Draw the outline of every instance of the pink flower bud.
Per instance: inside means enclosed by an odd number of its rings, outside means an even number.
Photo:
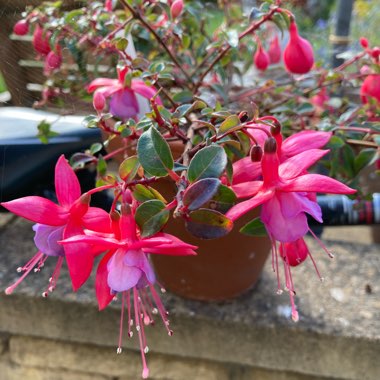
[[[368,48],[369,44],[367,38],[363,37],[361,37],[359,41],[360,41],[361,46],[365,49],[366,48]]]
[[[254,56],[254,62],[258,70],[265,71],[267,68],[269,64],[269,56],[265,51],[262,46],[260,42],[258,42],[257,48],[256,52]]]
[[[369,66],[367,65],[363,65],[360,69],[360,74],[370,74],[371,72],[371,70]]]
[[[33,38],[32,42],[35,49],[37,53],[39,53],[43,55],[47,55],[51,50],[49,43],[49,40],[51,33],[49,32],[44,33],[43,29],[38,25],[37,25],[33,34]]]
[[[380,104],[380,74],[372,74],[367,77],[364,81],[361,87],[360,93],[362,101],[365,105],[369,101],[368,97],[370,97],[376,99]]]
[[[250,151],[250,157],[252,162],[260,162],[262,158],[263,154],[263,152],[262,148],[258,145],[253,145]]]
[[[27,20],[23,19],[21,20],[20,20],[15,24],[13,28],[13,32],[17,35],[22,36],[27,34],[29,30],[29,24]]]
[[[183,0],[175,0],[172,4],[170,10],[172,19],[174,20],[175,19],[182,13],[184,5],[183,2]]]
[[[61,66],[62,62],[62,55],[58,52],[50,51],[47,56],[46,58],[46,62],[48,66],[48,68],[53,69],[57,69]]]
[[[95,91],[93,98],[93,105],[96,111],[101,112],[105,107],[105,98],[102,92],[98,91]]]
[[[269,57],[271,65],[272,64],[279,63],[281,59],[281,50],[277,34],[271,41],[270,44],[268,52]]]
[[[284,51],[284,63],[287,70],[292,73],[297,74],[304,74],[310,71],[314,63],[313,49],[311,44],[307,40],[302,38],[298,33],[297,26],[293,20],[290,25],[289,31],[290,35],[289,41]]]
[[[372,50],[371,54],[374,59],[377,60],[378,60],[378,59],[380,55],[380,48],[378,47],[374,47]]]
[[[106,0],[105,3],[105,8],[108,12],[112,12],[113,4],[112,0]]]

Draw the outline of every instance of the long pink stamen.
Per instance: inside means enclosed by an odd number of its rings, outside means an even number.
[[[173,332],[169,327],[169,321],[167,317],[168,313],[162,303],[153,285],[149,285],[151,292],[153,298],[157,306],[160,315],[164,325],[167,331],[169,336],[173,336]]]
[[[277,280],[277,294],[282,294],[283,292],[283,290],[281,288],[281,284],[279,272],[278,255],[278,254],[276,242],[272,237],[272,246],[274,246],[274,252],[276,271],[275,269]]]
[[[316,240],[320,246],[327,254],[330,258],[334,258],[334,256],[327,248],[320,239],[316,236],[314,232],[309,228],[309,231]]]
[[[295,293],[294,288],[292,277],[289,264],[284,260],[284,265],[285,275],[287,279],[286,282],[287,282],[287,286],[289,290],[289,294],[291,305],[292,315],[292,319],[295,323],[299,320],[299,316],[294,300]]]
[[[320,280],[320,281],[324,281],[324,279],[321,275],[319,271],[316,263],[310,252],[308,252],[308,256],[309,256],[312,262],[316,272]]]
[[[122,346],[123,330],[124,319],[125,301],[125,292],[122,292],[121,297],[122,307],[121,305],[120,323],[119,332],[119,336],[117,352],[119,354],[121,354],[122,350]]]
[[[135,321],[136,325],[136,329],[138,332],[140,348],[141,355],[142,359],[143,369],[142,374],[142,378],[144,379],[148,378],[149,374],[149,369],[147,366],[145,355],[145,348],[143,344],[143,342],[142,331],[143,327],[141,323],[141,317],[138,302],[138,293],[136,289],[137,288],[133,288],[134,306]]]
[[[132,338],[131,337],[133,336],[133,331],[132,333],[131,329],[133,325],[133,320],[131,316],[131,307],[130,296],[130,292],[128,289],[127,295],[127,299],[128,317],[128,337]]]
[[[23,275],[12,285],[7,288],[6,287],[5,294],[10,295],[14,290],[25,278],[31,271],[44,255],[43,253],[39,252],[22,268],[22,271],[24,271]]]

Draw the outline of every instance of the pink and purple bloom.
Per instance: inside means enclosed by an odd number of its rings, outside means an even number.
[[[102,78],[98,78],[92,81],[88,87],[88,92],[101,93],[104,97],[110,99],[109,105],[110,113],[123,120],[131,118],[136,118],[140,111],[138,100],[135,94],[138,94],[147,99],[150,99],[155,96],[157,92],[155,88],[144,83],[146,82],[139,79],[132,79],[129,87],[126,83],[126,76],[129,68],[125,67],[118,70],[118,79]],[[161,100],[157,96],[156,102],[161,105]]]
[[[68,264],[74,290],[83,285],[76,281],[76,277],[70,264],[74,256],[82,258],[83,263],[87,263],[92,256],[83,259],[83,253],[80,247],[71,247],[63,249],[57,242],[83,232],[85,228],[103,233],[110,231],[109,218],[107,213],[100,208],[89,207],[90,196],[81,194],[80,184],[73,170],[63,155],[58,159],[55,169],[55,184],[56,194],[59,204],[38,196],[28,196],[0,204],[13,213],[36,223],[33,227],[35,234],[34,241],[39,251],[27,264],[17,270],[24,273],[15,283],[6,289],[6,293],[10,294],[34,268],[37,272],[43,265],[48,256],[54,256],[58,258],[56,267],[51,278],[48,291],[54,291],[61,267],[65,257]],[[81,270],[89,276],[92,267],[89,262]],[[44,291],[45,296],[49,293]]]
[[[226,216],[234,221],[257,206],[262,205],[261,218],[272,241],[272,259],[273,265],[278,275],[277,248],[277,241],[280,245],[289,244],[282,248],[285,267],[286,287],[289,291],[293,311],[292,315],[294,320],[298,320],[298,314],[295,308],[293,299],[294,291],[289,265],[296,264],[297,260],[293,260],[294,253],[290,254],[290,249],[295,249],[302,243],[296,243],[310,231],[306,214],[310,215],[318,221],[322,222],[322,212],[316,201],[315,193],[352,194],[356,191],[333,179],[319,174],[308,174],[307,169],[328,153],[328,150],[313,149],[305,150],[281,162],[277,150],[278,145],[274,137],[270,137],[264,143],[264,154],[260,164],[262,179],[238,183],[232,187],[239,198],[251,198],[237,204],[228,211]],[[306,259],[304,248],[299,255],[299,263]],[[280,290],[279,278],[278,285]]]
[[[147,378],[149,374],[145,356],[148,351],[144,329],[144,325],[154,324],[153,315],[159,313],[168,334],[172,335],[169,325],[168,314],[154,286],[156,279],[153,269],[148,259],[148,254],[182,255],[195,255],[196,247],[184,242],[170,234],[159,233],[151,237],[142,238],[137,228],[133,214],[129,206],[125,204],[122,207],[121,216],[115,212],[111,214],[113,233],[113,237],[104,237],[92,235],[79,235],[66,239],[61,242],[65,247],[80,244],[84,250],[89,250],[92,255],[97,250],[102,252],[107,251],[98,266],[96,277],[96,293],[100,310],[104,309],[112,300],[116,294],[120,292],[122,304],[118,353],[122,352],[123,321],[125,308],[128,314],[128,337],[133,335],[132,328],[133,324],[138,334],[143,367],[142,377]],[[79,262],[78,272],[81,266]]]

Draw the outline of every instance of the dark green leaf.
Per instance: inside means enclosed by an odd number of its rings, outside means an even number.
[[[166,141],[156,129],[152,127],[141,135],[138,141],[137,150],[139,160],[145,171],[154,176],[165,176],[169,171],[173,169],[174,163],[170,148]]]
[[[174,102],[181,103],[186,103],[191,102],[193,98],[193,94],[191,91],[185,90],[175,94],[173,97]]]
[[[267,236],[267,233],[264,225],[262,222],[259,217],[257,217],[248,223],[240,229],[240,232],[246,235],[251,236]]]
[[[188,171],[188,181],[193,182],[205,178],[217,178],[221,175],[225,168],[227,163],[227,157],[223,148],[217,145],[210,145],[200,150],[195,154],[190,163]]]
[[[355,157],[354,164],[354,168],[356,176],[364,167],[365,167],[369,164],[370,164],[376,154],[376,149],[367,148],[369,149],[364,149],[360,151],[360,153]]]
[[[187,188],[184,194],[183,199],[183,205],[187,206],[188,210],[195,210],[199,208],[213,197],[217,191],[220,185],[220,180],[216,178],[206,178],[196,182]]]
[[[236,115],[231,115],[224,120],[220,126],[219,129],[220,134],[222,134],[237,126],[241,124],[239,117]]]
[[[135,218],[136,222],[140,228],[142,237],[147,237],[153,235],[161,230],[168,220],[169,216],[169,211],[165,209],[165,205],[162,201],[158,200],[150,200],[145,202],[138,207],[136,211]]]
[[[332,136],[329,141],[328,146],[334,149],[340,148],[341,147],[345,145],[345,143],[340,137],[336,136]]]
[[[217,192],[216,193],[213,198],[209,201],[205,207],[218,211],[222,213],[226,213],[236,202],[237,201],[237,197],[235,193],[228,187],[223,185],[220,185]]]
[[[100,143],[95,143],[91,145],[90,149],[90,153],[93,154],[97,153],[102,149],[103,145]]]
[[[233,226],[233,222],[225,216],[217,211],[205,209],[200,209],[190,213],[189,218],[186,222],[186,227],[189,232],[196,237],[203,239],[210,239],[219,238],[228,234],[232,230]]]

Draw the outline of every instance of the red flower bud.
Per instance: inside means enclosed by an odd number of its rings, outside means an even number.
[[[284,63],[287,70],[292,73],[297,74],[304,74],[310,71],[314,63],[313,49],[311,44],[307,40],[302,38],[298,33],[297,26],[295,22],[291,22],[289,30],[290,35],[290,39],[284,51]]]
[[[281,59],[281,50],[277,34],[271,41],[270,44],[268,52],[269,57],[271,65],[272,64],[279,63]]]
[[[105,98],[103,94],[99,91],[95,91],[93,98],[93,105],[96,111],[101,112],[105,107]]]
[[[368,103],[368,97],[369,97],[376,99],[380,104],[380,74],[372,74],[367,77],[364,81],[361,87],[360,93],[362,101],[364,104]]]
[[[359,41],[360,41],[361,46],[365,49],[366,48],[368,48],[369,44],[367,38],[363,37],[361,37]]]
[[[32,41],[35,51],[43,55],[47,55],[51,50],[49,43],[49,40],[51,33],[49,32],[44,33],[43,29],[38,25],[37,25],[33,34],[33,41]]]
[[[250,157],[252,162],[260,162],[262,158],[263,154],[263,152],[262,148],[258,145],[253,145],[250,151]]]
[[[22,36],[27,34],[29,30],[29,24],[27,20],[23,19],[21,20],[20,20],[15,24],[13,28],[13,32],[17,35]]]
[[[49,69],[57,69],[61,66],[62,62],[62,55],[58,52],[50,51],[46,57],[46,63]]]
[[[172,4],[170,10],[172,19],[175,19],[182,13],[184,5],[183,2],[183,0],[175,0]]]
[[[106,0],[105,3],[105,7],[106,11],[111,12],[112,12],[113,4],[112,0]]]
[[[277,149],[277,143],[275,139],[276,138],[270,137],[269,138],[265,140],[264,147],[264,152],[267,153],[275,153]]]
[[[258,70],[265,71],[267,68],[269,64],[269,57],[268,55],[263,48],[260,42],[258,42],[257,48],[256,52],[254,56],[254,62]]]
[[[379,58],[380,54],[380,48],[378,47],[374,47],[372,50],[371,54],[374,59],[377,60]]]

